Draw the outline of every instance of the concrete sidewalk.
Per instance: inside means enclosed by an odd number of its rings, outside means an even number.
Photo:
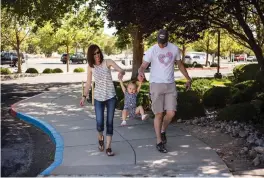
[[[112,148],[116,155],[113,157],[109,157],[103,152],[98,152],[98,144],[95,117],[93,106],[87,102],[84,108],[79,107],[79,102],[81,95],[81,85],[73,85],[70,87],[56,88],[52,91],[44,93],[18,103],[13,106],[13,110],[23,115],[31,116],[52,126],[58,132],[62,139],[62,143],[58,143],[55,158],[56,165],[52,165],[44,175],[58,175],[63,176],[72,175],[76,176],[80,175],[89,176],[196,176],[203,176],[232,177],[223,161],[218,156],[209,146],[192,136],[179,129],[176,124],[171,124],[168,129],[167,134],[168,139],[167,148],[169,152],[166,154],[159,153],[155,147],[155,133],[153,127],[153,119],[143,121],[134,119],[128,121],[129,126],[123,127],[120,126],[121,111],[116,110],[114,124],[114,131]]]

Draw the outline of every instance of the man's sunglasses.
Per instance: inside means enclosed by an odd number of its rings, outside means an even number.
[[[100,54],[99,50],[98,52],[95,52],[94,55],[99,54]]]

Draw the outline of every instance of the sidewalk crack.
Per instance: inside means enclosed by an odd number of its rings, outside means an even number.
[[[118,131],[114,129],[116,133],[117,132],[120,136],[121,137],[129,144],[132,149],[134,153],[134,163],[136,166],[136,153],[133,147],[130,142],[121,135]]]

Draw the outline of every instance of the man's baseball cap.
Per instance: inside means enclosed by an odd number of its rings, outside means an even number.
[[[160,30],[159,30],[157,38],[158,43],[164,44],[168,42],[168,34],[167,30],[162,29]]]

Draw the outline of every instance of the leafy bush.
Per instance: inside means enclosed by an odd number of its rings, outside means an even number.
[[[75,67],[74,72],[79,73],[84,72],[86,71],[82,68],[76,68]]]
[[[236,82],[240,82],[248,80],[255,80],[258,72],[260,68],[258,64],[244,64],[242,65],[236,66],[233,70],[233,72]]]
[[[231,96],[230,104],[233,104],[247,102],[251,101],[252,99],[256,97],[257,93],[261,91],[260,86],[256,81],[255,81],[249,80],[251,81],[246,81],[236,84],[235,87],[239,89],[237,92],[233,93],[232,98]]]
[[[233,86],[237,88],[240,90],[244,90],[249,87],[252,87],[255,82],[255,80],[246,80],[248,81],[244,81],[236,84]]]
[[[196,68],[203,68],[202,64],[197,64],[192,67]]]
[[[33,68],[28,68],[25,73],[39,73],[37,69]]]
[[[264,69],[261,71],[257,72],[256,79],[257,83],[259,83],[261,87],[261,90],[264,91]]]
[[[202,97],[205,92],[212,87],[211,82],[212,84],[212,80],[208,79],[204,79],[202,78],[200,79],[194,79],[192,85],[192,89],[198,93],[200,97],[201,96]]]
[[[212,67],[218,67],[218,64],[217,63],[213,63],[209,66]]]
[[[51,71],[54,73],[63,73],[63,70],[59,68],[56,68]]]
[[[203,102],[205,106],[219,108],[225,107],[226,105],[229,101],[232,95],[232,93],[236,92],[239,89],[234,88],[234,89],[230,87],[214,87],[205,92],[205,93],[203,97]]]
[[[47,73],[48,74],[52,73],[52,69],[48,68],[44,69],[42,73]]]
[[[200,101],[200,97],[198,96],[196,92],[192,91],[189,91],[185,92],[178,92],[177,111],[176,118],[186,119],[190,119],[194,117],[204,116],[205,114],[205,110],[203,106]]]
[[[190,64],[183,63],[184,67],[187,68],[194,67],[192,66],[194,65]]]
[[[254,122],[254,121],[256,122],[258,117],[257,114],[257,112],[253,104],[247,103],[240,103],[238,104],[231,105],[229,106],[224,108],[219,112],[217,116],[217,120],[226,120],[228,121],[233,120],[245,122],[249,122],[250,120]]]
[[[1,66],[1,74],[6,75],[13,73],[7,68],[2,68]]]

